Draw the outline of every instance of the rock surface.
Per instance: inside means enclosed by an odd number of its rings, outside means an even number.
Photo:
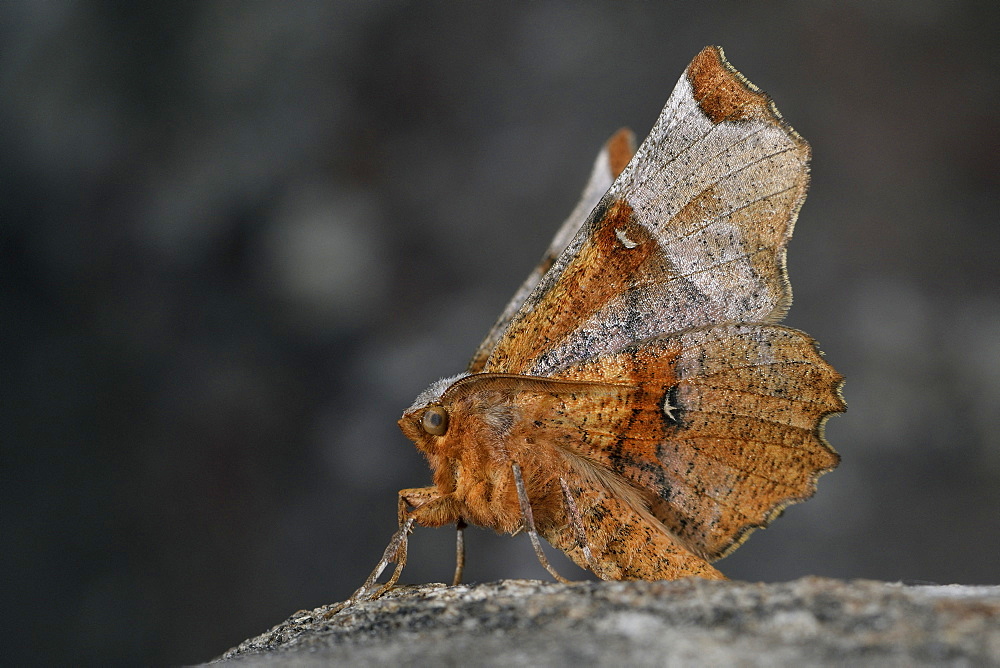
[[[585,582],[565,584],[517,580],[453,587],[430,585],[399,587],[377,601],[358,604],[325,618],[335,605],[299,612],[271,630],[228,651],[217,663],[242,666],[391,665],[772,665],[835,664],[894,666],[929,665],[1000,665],[1000,586],[922,585],[806,578],[785,583],[712,582],[694,579],[674,582]]]

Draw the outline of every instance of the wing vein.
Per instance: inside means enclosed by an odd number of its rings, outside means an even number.
[[[672,181],[664,182],[662,193],[658,198],[649,200],[653,203],[659,203],[668,197],[669,190],[684,180],[700,172],[705,166],[710,164],[735,147],[763,131],[769,126],[763,125],[734,139],[733,141],[721,148],[715,153],[696,163],[689,163],[687,171],[683,172],[679,170]],[[666,173],[666,167],[677,161],[683,156],[689,153],[711,135],[716,128],[714,125],[711,129],[683,149],[667,162],[663,166],[657,173]],[[730,176],[737,172],[731,172],[724,175],[719,179]],[[713,185],[719,181],[712,181],[705,185]],[[748,148],[743,153],[748,152],[753,149]],[[771,155],[777,155],[782,152],[779,152]]]
[[[668,246],[672,243],[692,236],[706,229],[725,218],[727,218],[738,212],[748,208],[755,204],[787,193],[794,189],[794,185],[763,195],[737,205],[725,211],[720,212],[712,218],[707,219],[704,225],[692,229],[681,235],[675,236],[668,239],[661,240],[661,245]]]

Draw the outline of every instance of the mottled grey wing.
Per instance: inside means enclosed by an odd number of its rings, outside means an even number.
[[[582,226],[499,333],[492,333],[477,359],[495,342],[481,371],[544,376],[583,359],[619,350],[632,342],[705,325],[727,323],[772,323],[780,320],[792,299],[785,268],[785,249],[807,189],[810,146],[784,122],[769,97],[740,75],[725,59],[720,48],[707,47],[693,60],[679,81],[649,136]]]

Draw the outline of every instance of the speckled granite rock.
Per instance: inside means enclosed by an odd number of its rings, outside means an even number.
[[[581,582],[568,585],[518,580],[454,587],[431,585],[398,588],[380,600],[350,607],[324,620],[333,605],[297,613],[281,625],[228,651],[218,662],[242,666],[391,665],[779,665],[828,664],[898,666],[925,665],[1000,665],[1000,586],[910,586],[872,581],[847,581],[808,578],[786,583],[769,584],[691,580],[675,582]]]

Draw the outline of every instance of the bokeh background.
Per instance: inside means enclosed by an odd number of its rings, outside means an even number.
[[[601,142],[622,124],[645,136],[688,61],[706,44],[722,44],[733,63],[768,93],[814,148],[812,188],[790,248],[789,263],[796,299],[787,322],[814,335],[847,381],[848,413],[829,422],[828,437],[844,458],[811,502],[794,507],[719,566],[733,578],[773,581],[808,575],[997,584],[1000,547],[1000,197],[1000,58],[997,2],[850,2],[698,3],[174,2],[7,2],[0,4],[0,315],[2,464],[0,561],[5,663],[170,664],[207,660],[299,610],[343,599],[367,576],[395,527],[396,490],[429,483],[427,467],[394,422],[427,383],[461,369],[574,203]],[[468,580],[545,576],[526,540],[470,529]],[[453,531],[416,532],[404,582],[443,581],[452,573]]]

